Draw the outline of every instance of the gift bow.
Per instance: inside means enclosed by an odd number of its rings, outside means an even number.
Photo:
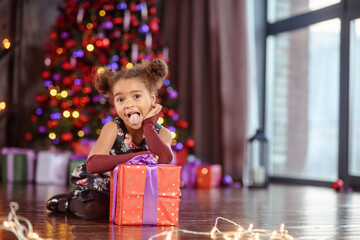
[[[143,225],[157,225],[158,191],[158,185],[157,166],[157,162],[153,158],[153,154],[145,154],[139,155],[134,157],[124,164],[128,164],[147,165],[147,170],[145,183],[143,205]],[[116,197],[118,169],[121,164],[119,164],[115,167],[114,172],[113,197],[112,202],[112,221],[115,221]]]

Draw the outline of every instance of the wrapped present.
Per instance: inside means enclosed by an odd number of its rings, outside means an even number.
[[[2,178],[3,182],[7,182],[11,183],[14,182],[18,183],[23,182],[33,182],[34,180],[36,155],[34,151],[30,149],[14,148],[4,148],[1,150],[2,156]]]
[[[197,167],[196,180],[196,187],[201,188],[208,188],[217,187],[221,184],[222,170],[221,165],[217,164],[202,164]]]
[[[66,151],[65,152],[53,151],[39,151],[38,156],[36,174],[36,183],[40,184],[61,185],[66,185],[67,181],[69,160],[71,153]]]
[[[97,140],[83,139],[79,139],[81,140],[72,143],[72,147],[74,152],[74,154],[79,155],[87,155],[89,154],[91,149],[95,143],[96,141]]]
[[[110,221],[119,225],[178,225],[180,188],[180,166],[158,164],[153,159],[152,154],[138,155],[125,164],[120,164],[111,172],[110,183]]]
[[[74,170],[76,167],[85,162],[86,162],[87,158],[87,155],[82,155],[72,154],[69,159],[68,176],[68,180],[69,184],[73,184],[71,182],[71,174]]]
[[[183,165],[181,169],[181,187],[195,187],[196,182],[197,170],[198,167],[201,163],[200,159],[194,159],[194,160]]]
[[[174,150],[174,158],[172,163],[173,163],[180,166],[184,165],[187,161],[188,153],[188,148],[184,147],[180,150]]]

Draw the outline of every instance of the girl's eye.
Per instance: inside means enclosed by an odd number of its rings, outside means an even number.
[[[118,97],[117,102],[123,102],[125,100],[123,98],[119,98]]]
[[[136,96],[135,94],[135,98],[140,98],[141,96],[137,94]]]

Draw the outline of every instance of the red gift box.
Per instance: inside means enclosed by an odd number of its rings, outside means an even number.
[[[180,166],[151,164],[145,165],[139,165],[144,163],[138,164],[120,164],[111,172],[110,181],[110,221],[120,225],[178,225],[180,188]],[[134,158],[140,157],[145,155],[140,155]]]
[[[72,147],[74,151],[74,154],[79,155],[85,155],[87,156],[91,150],[96,141],[95,140],[85,139],[79,139],[81,140],[72,143]]]
[[[175,161],[176,165],[182,166],[183,165],[187,163],[188,151],[189,150],[186,147],[182,148],[182,149],[178,151],[174,151],[175,157]]]
[[[222,169],[221,165],[217,164],[202,164],[197,167],[196,178],[196,187],[201,188],[210,188],[219,186],[221,182],[221,175]]]

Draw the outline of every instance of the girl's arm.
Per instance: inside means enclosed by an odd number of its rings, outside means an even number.
[[[111,120],[110,122],[106,123],[103,128],[98,139],[92,148],[88,156],[86,163],[86,168],[89,173],[101,173],[113,170],[117,164],[126,162],[132,158],[138,155],[143,154],[150,154],[150,151],[145,151],[133,153],[118,155],[108,155],[113,145],[117,135],[117,124]]]
[[[156,123],[158,118],[159,118],[160,113],[159,113],[154,116],[147,118],[143,121],[143,129],[149,150],[153,155],[157,155],[158,157],[158,163],[163,164],[167,164],[171,163],[173,156],[171,148],[171,139],[172,141],[171,133],[168,129],[164,128],[162,128],[158,134],[155,129],[155,123]]]

